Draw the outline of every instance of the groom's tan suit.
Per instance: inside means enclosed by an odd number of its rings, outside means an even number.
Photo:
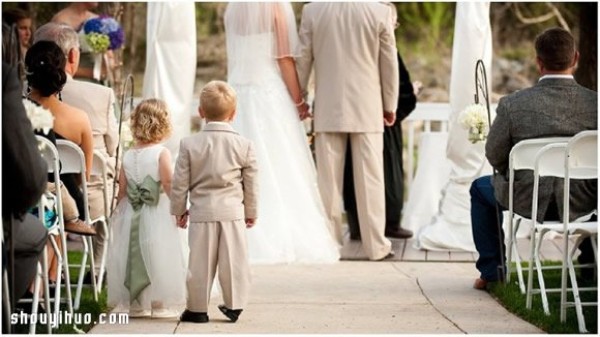
[[[312,67],[315,71],[314,127],[316,134],[316,149],[318,181],[325,208],[333,227],[333,235],[342,243],[341,218],[343,169],[348,136],[351,143],[360,230],[364,249],[370,260],[383,259],[391,250],[391,242],[384,237],[385,219],[385,208],[383,164],[383,149],[384,111],[395,112],[397,103],[399,80],[398,64],[396,54],[395,38],[393,34],[391,8],[379,3],[311,3],[304,6],[300,31],[300,47],[297,68],[302,88],[305,90]]]
[[[188,236],[190,249],[187,286],[188,294],[187,309],[196,312],[207,312],[213,280],[218,265],[220,282],[226,307],[232,309],[242,309],[247,302],[250,278],[248,261],[244,218],[257,218],[257,165],[252,143],[235,132],[228,123],[210,122],[199,133],[182,139],[172,181],[171,200],[171,214],[182,215],[186,212],[188,197],[190,202],[189,215],[190,223]]]

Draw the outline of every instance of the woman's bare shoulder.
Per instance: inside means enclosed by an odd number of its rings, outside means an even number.
[[[62,111],[64,112],[65,116],[66,117],[70,118],[74,122],[78,124],[89,124],[90,122],[88,115],[85,111],[75,107],[67,104],[63,102],[62,105]]]

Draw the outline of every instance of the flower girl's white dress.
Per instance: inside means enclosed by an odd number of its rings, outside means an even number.
[[[159,144],[139,149],[130,149],[124,154],[123,165],[127,180],[128,196],[121,200],[111,218],[110,224],[112,233],[110,241],[109,256],[107,268],[108,292],[108,305],[115,308],[117,312],[127,312],[131,305],[131,311],[141,311],[161,308],[178,310],[185,306],[187,262],[187,250],[186,231],[177,227],[175,219],[170,213],[170,202],[168,196],[162,191],[159,175],[159,156],[164,147]],[[139,231],[133,226],[135,212],[133,205],[139,208]],[[138,301],[131,302],[130,294],[135,293],[136,288],[139,293]],[[137,240],[132,240],[130,245],[130,234],[139,236]],[[130,287],[125,286],[127,274],[130,274],[129,281]],[[138,274],[144,274],[144,266],[147,273],[148,279]],[[129,254],[130,250],[139,252],[142,254]],[[128,262],[131,258],[130,264],[128,273]]]

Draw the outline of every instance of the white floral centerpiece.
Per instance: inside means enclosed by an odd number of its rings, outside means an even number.
[[[125,150],[126,150],[133,146],[134,141],[131,130],[129,124],[130,123],[122,123],[121,127],[121,131],[120,138]]]
[[[468,137],[469,141],[474,144],[480,141],[485,141],[489,132],[489,125],[487,115],[487,110],[485,106],[481,104],[473,104],[468,106],[461,112],[460,117],[460,121],[462,126],[468,130]]]
[[[23,103],[28,118],[31,122],[33,130],[42,130],[43,134],[48,134],[53,127],[54,118],[51,112],[43,107],[27,99],[23,99]]]

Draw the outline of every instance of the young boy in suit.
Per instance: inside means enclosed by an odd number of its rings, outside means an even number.
[[[172,182],[171,201],[171,213],[177,217],[178,226],[186,229],[189,216],[189,243],[190,249],[187,286],[187,307],[180,317],[181,321],[200,323],[208,322],[209,318],[207,314],[211,291],[217,267],[219,271],[219,280],[223,293],[224,305],[219,305],[219,310],[233,322],[237,320],[247,302],[250,278],[245,228],[251,228],[255,223],[257,215],[257,164],[252,142],[240,136],[229,124],[235,116],[236,102],[236,93],[227,83],[220,81],[211,81],[201,89],[199,114],[208,122],[201,132],[182,139]],[[190,210],[186,208],[189,194]]]

